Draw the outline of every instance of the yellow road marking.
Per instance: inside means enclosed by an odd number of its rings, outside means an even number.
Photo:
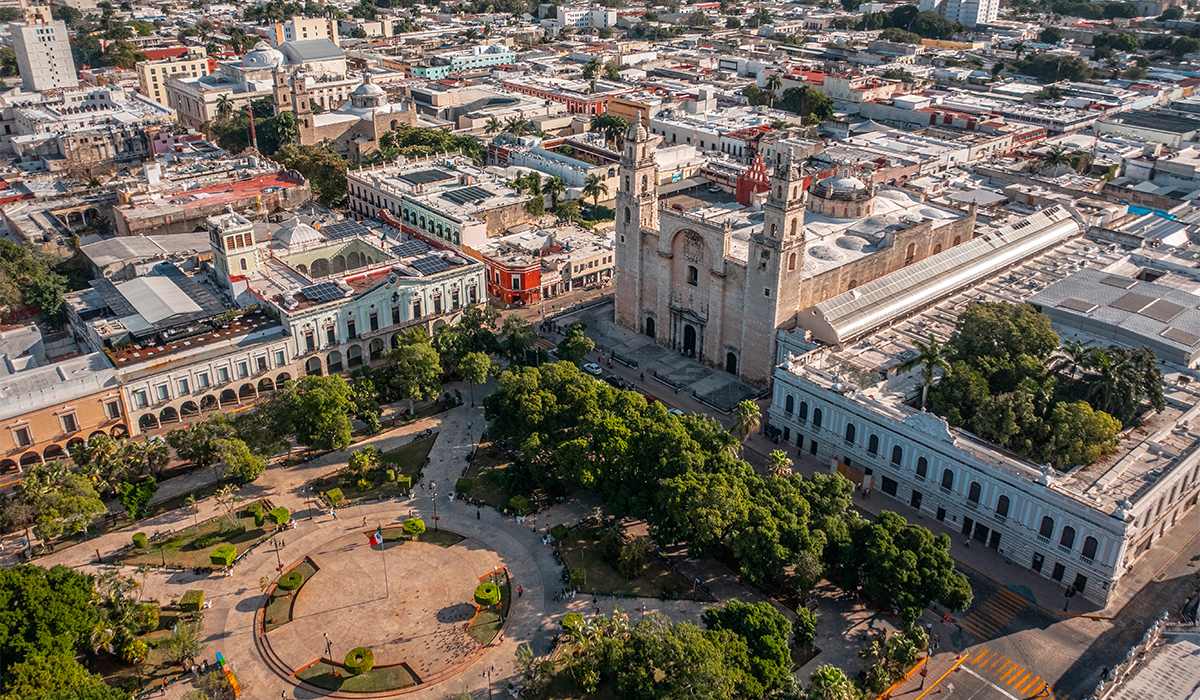
[[[999,668],[995,669],[997,674],[1005,670],[1004,669],[1008,668],[1010,664],[1014,664],[1012,660],[1005,660],[1004,664],[1002,664]]]
[[[1030,680],[1021,688],[1017,691],[1023,694],[1029,690],[1036,684],[1040,681],[1040,677],[1036,676],[1031,676]]]
[[[985,649],[983,652],[972,661],[972,665],[976,665],[983,661],[983,660],[987,655],[989,653],[989,649]]]
[[[1016,674],[1005,684],[1010,685],[1017,684],[1013,687],[1017,687],[1023,683],[1031,674],[1027,672],[1023,674],[1019,672]]]

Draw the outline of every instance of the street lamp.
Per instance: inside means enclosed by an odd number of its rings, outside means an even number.
[[[279,539],[277,534],[272,540],[272,541],[275,546],[275,551],[277,555],[277,572],[282,572],[282,565],[280,556],[279,551]]]
[[[333,660],[331,654],[332,641],[329,637],[328,633],[322,633],[325,639],[326,651],[325,656],[330,660],[331,664]]]
[[[494,669],[494,666],[489,666],[480,676],[487,676],[488,694],[489,700],[492,696],[492,687],[491,674]]]

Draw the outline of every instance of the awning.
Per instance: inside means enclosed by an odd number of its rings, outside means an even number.
[[[658,192],[660,196],[674,193],[699,186],[703,186],[711,184],[711,180],[701,177],[696,177],[658,185]]]

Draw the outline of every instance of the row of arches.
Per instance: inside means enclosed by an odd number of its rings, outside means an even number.
[[[263,394],[272,392],[291,379],[290,373],[282,372],[274,379],[267,377],[262,378],[257,385],[251,382],[244,383],[235,391],[231,386],[218,394],[208,394],[197,400],[186,400],[178,408],[171,406],[164,407],[157,414],[150,412],[141,415],[138,420],[138,429],[144,432],[200,416],[223,407],[256,401]]]
[[[56,460],[69,461],[69,450],[76,445],[85,443],[85,438],[78,436],[74,436],[63,445],[53,444],[49,445],[40,452],[33,450],[27,451],[18,459],[7,459],[0,461],[0,473],[18,469],[22,471],[31,466]],[[107,434],[102,430],[95,430],[87,437],[89,439],[98,435],[107,435],[119,439],[129,438],[129,432],[126,426],[122,424],[114,425]]]
[[[374,264],[376,261],[373,256],[360,253],[355,250],[346,255],[338,255],[331,259],[321,258],[312,261],[311,265],[299,264],[295,268],[303,274],[315,279],[345,272]]]
[[[370,340],[366,347],[365,354],[363,346],[355,344],[345,348],[345,354],[340,350],[333,350],[327,353],[322,364],[322,358],[315,356],[309,358],[305,364],[305,375],[310,376],[318,376],[324,374],[336,374],[352,370],[362,365],[366,362],[373,363],[382,361],[386,347],[393,349],[400,347],[401,331],[390,335],[390,341],[386,343],[384,337],[376,337]],[[445,324],[444,320],[440,319],[433,324],[435,329]]]

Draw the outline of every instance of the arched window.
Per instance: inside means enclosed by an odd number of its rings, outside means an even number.
[[[246,258],[240,258],[240,266],[241,270],[246,271],[248,268]]]
[[[790,235],[794,236],[797,234],[798,224],[799,218],[792,218],[790,226]]]
[[[856,427],[851,423],[847,423],[845,431],[845,438],[846,442],[850,443],[854,443],[856,436]]]
[[[972,482],[969,487],[968,496],[968,501],[975,503],[979,502],[981,495],[981,488],[978,482]]]
[[[790,415],[794,412],[795,401],[793,396],[788,395],[785,400],[785,412]]]
[[[923,479],[926,478],[928,470],[928,460],[924,457],[920,457],[917,462],[916,471],[917,476]]]
[[[933,252],[935,255],[941,252],[942,248],[941,244],[936,244],[934,248]]]
[[[1010,498],[1002,494],[997,501],[996,510],[997,515],[1004,517],[1007,517],[1010,507]]]
[[[879,437],[873,434],[869,436],[868,443],[868,452],[872,454],[878,454],[879,446]]]
[[[626,224],[629,224],[631,220],[631,209],[627,206],[624,211],[624,220]]]
[[[822,424],[822,410],[819,408],[814,408],[813,413],[813,427],[820,428]]]
[[[802,422],[806,422],[808,418],[808,414],[809,408],[807,402],[801,401],[797,415],[798,421]]]
[[[1069,526],[1065,526],[1062,531],[1060,539],[1060,545],[1069,549],[1073,547],[1076,535],[1074,528]]]
[[[1089,559],[1095,559],[1099,542],[1093,537],[1089,536],[1085,538],[1081,553],[1084,558]]]
[[[642,193],[646,192],[648,188],[648,180],[646,175],[643,175],[641,179],[641,189]]]
[[[771,229],[770,234],[773,238],[778,236],[778,229],[777,224],[773,223],[771,225]]]
[[[694,286],[698,285],[698,268],[689,264],[686,271],[686,278],[687,284]]]
[[[943,473],[941,481],[941,487],[945,489],[953,489],[954,475],[953,470],[947,469]]]
[[[905,265],[909,264],[914,261],[915,255],[915,243],[910,243],[907,248],[906,252]]]
[[[953,241],[952,245],[955,246],[959,245],[961,241],[961,237],[957,236],[956,236]]]
[[[897,445],[893,447],[891,457],[891,461],[893,465],[900,465],[902,461],[903,451],[901,447]]]
[[[1050,538],[1052,536],[1054,529],[1054,520],[1049,516],[1044,516],[1041,521],[1039,532],[1039,536],[1046,538]]]
[[[782,188],[777,186],[776,194],[776,198],[779,199],[783,199],[782,192]]]
[[[624,181],[625,183],[625,191],[628,192],[630,191],[630,178],[627,174]]]
[[[788,271],[795,271],[796,259],[796,253],[789,254]]]

